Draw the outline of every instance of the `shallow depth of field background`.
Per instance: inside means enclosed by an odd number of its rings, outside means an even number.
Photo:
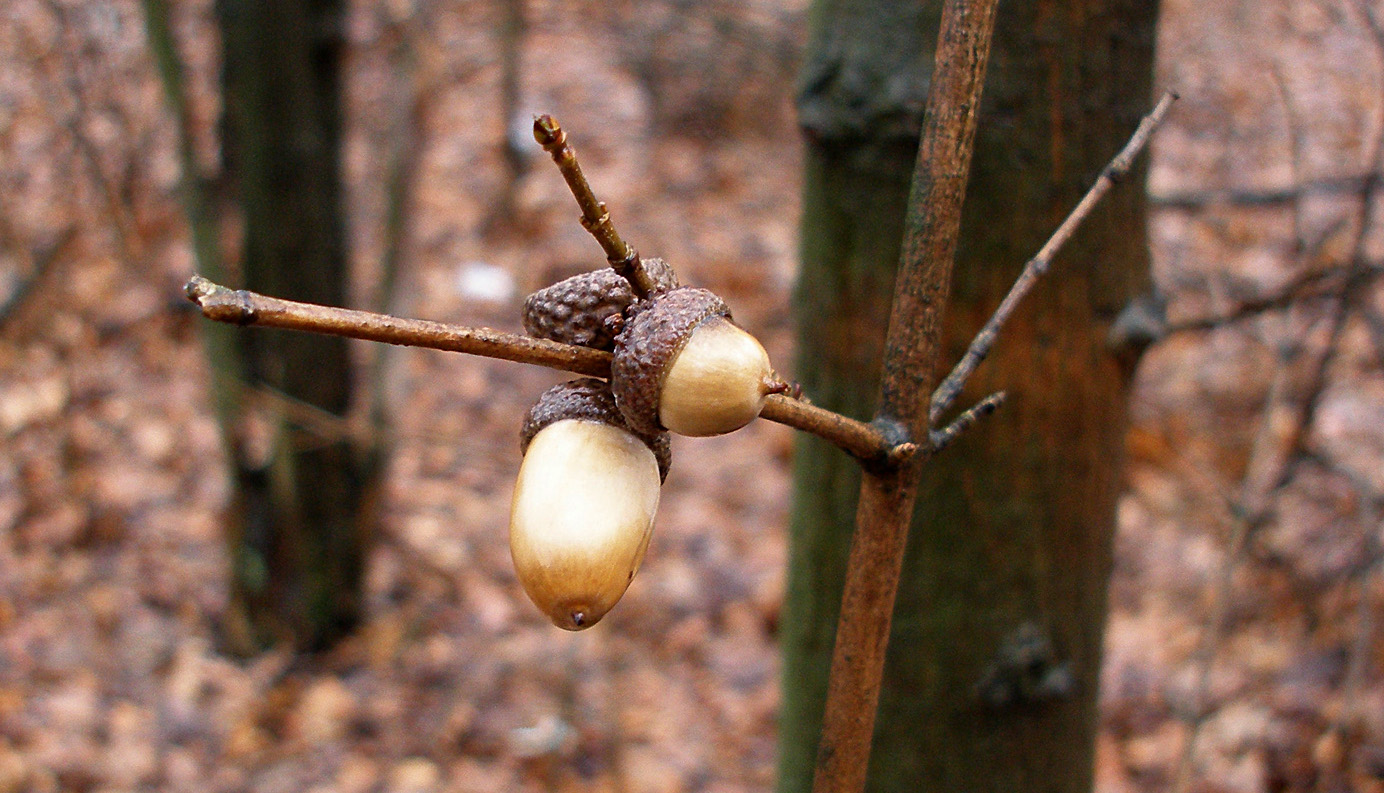
[[[553,628],[526,600],[512,573],[505,534],[521,413],[558,373],[428,351],[396,351],[387,358],[396,441],[388,474],[386,518],[370,566],[369,624],[336,652],[307,662],[273,652],[244,662],[218,653],[214,625],[226,598],[216,512],[227,496],[196,328],[179,290],[193,267],[177,195],[176,132],[146,50],[137,2],[10,0],[0,10],[0,636],[0,791],[751,791],[771,786],[791,431],[764,421],[717,440],[679,440],[647,561],[625,599],[596,629],[574,636]],[[1318,294],[1211,329],[1176,332],[1146,355],[1139,381],[1108,631],[1098,775],[1102,793],[1165,790],[1185,769],[1204,791],[1384,790],[1384,654],[1379,509],[1384,488],[1384,218],[1364,207],[1384,118],[1384,45],[1369,20],[1384,13],[1378,0],[1164,1],[1157,84],[1185,97],[1152,146],[1150,197],[1155,277],[1174,323],[1231,314],[1313,271],[1345,267],[1358,246],[1376,273],[1356,289],[1308,437],[1313,456],[1270,494],[1276,517],[1237,546],[1235,505],[1263,493],[1278,464],[1268,450],[1288,435],[1333,307]],[[668,257],[687,282],[716,289],[790,371],[799,153],[790,92],[804,33],[805,0],[529,3],[518,132],[510,131],[500,97],[500,1],[356,3],[348,19],[346,166],[354,262],[363,299],[376,287],[390,154],[405,130],[418,141],[398,313],[517,330],[519,300],[535,287],[603,263],[556,171],[526,135],[533,112],[559,117],[623,235],[646,254]],[[209,1],[178,4],[175,17],[204,165],[216,164],[217,56]],[[508,185],[502,152],[507,134],[528,145],[528,173]]]

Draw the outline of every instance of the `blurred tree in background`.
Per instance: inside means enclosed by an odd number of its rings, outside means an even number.
[[[353,376],[347,340],[319,335],[272,331],[236,334],[235,345],[213,345],[213,355],[236,358],[211,362],[215,372],[243,372],[243,382],[222,382],[218,389],[234,388],[234,411],[221,415],[235,471],[236,490],[226,519],[232,563],[232,594],[226,633],[233,647],[247,652],[283,639],[304,650],[322,649],[351,629],[360,618],[365,550],[375,514],[373,499],[379,455],[370,433],[348,431],[344,418],[352,399]],[[287,0],[272,3],[220,0],[216,7],[223,45],[223,164],[243,224],[239,283],[246,289],[330,306],[347,304],[347,262],[340,159],[341,117],[340,98],[343,4],[337,0]]]
[[[1132,359],[1106,346],[1111,322],[1129,301],[1149,287],[1142,173],[1101,207],[1059,258],[1059,274],[1020,311],[972,385],[971,400],[1003,388],[1010,401],[994,418],[929,464],[918,501],[895,616],[870,775],[871,790],[982,791],[1082,791],[1091,788],[1101,644]],[[797,376],[818,404],[859,418],[873,414],[903,221],[941,4],[861,0],[817,0],[811,13],[809,45],[797,97],[806,138],[802,265],[795,306],[799,319]],[[946,328],[944,362],[955,362],[1017,275],[1133,130],[1149,103],[1156,3],[1138,0],[1002,5],[985,94]],[[818,439],[797,438],[790,566],[785,612],[779,791],[809,790],[860,478],[856,464]]]

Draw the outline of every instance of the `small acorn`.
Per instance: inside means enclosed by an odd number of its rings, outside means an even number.
[[[544,393],[530,411],[521,432],[523,459],[513,494],[509,544],[516,572],[528,596],[559,628],[576,631],[597,623],[622,597],[644,558],[659,500],[661,484],[671,460],[667,433],[634,433],[624,422],[606,382],[583,378],[560,385]]]
[[[616,340],[610,382],[616,402],[630,427],[646,435],[665,429],[683,435],[708,437],[739,429],[760,414],[766,396],[785,387],[772,368],[766,351],[756,338],[733,323],[728,307],[719,297],[704,288],[680,287],[656,295],[650,300],[633,305]]]
[[[530,294],[525,300],[522,319],[525,330],[532,336],[570,344],[605,350],[612,350],[619,322],[610,320],[623,314],[637,298],[628,280],[608,267],[567,278]],[[641,264],[655,285],[655,293],[677,287],[676,274],[663,259],[644,259]]]

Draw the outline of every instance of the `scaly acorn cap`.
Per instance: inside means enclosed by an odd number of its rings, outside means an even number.
[[[665,430],[659,419],[659,401],[665,377],[672,362],[682,350],[696,327],[709,318],[719,316],[730,318],[729,306],[710,290],[693,287],[680,287],[660,294],[633,307],[616,342],[611,369],[611,386],[616,403],[630,427],[642,433],[660,432]]]
[[[636,299],[629,281],[609,268],[604,268],[570,277],[534,292],[525,299],[522,317],[523,326],[529,335],[559,342],[605,350],[613,349],[615,338],[606,324],[607,317],[622,314]]]
[[[628,280],[609,267],[570,277],[534,292],[525,299],[522,314],[523,325],[528,335],[564,343],[611,351],[614,345],[614,333],[607,322],[609,318],[623,314],[636,299],[634,291]],[[678,287],[677,274],[662,258],[641,259],[641,266],[652,282],[654,295]]]
[[[665,480],[671,464],[671,446],[668,434],[660,429],[650,433],[639,432],[630,427],[618,407],[610,387],[606,382],[591,378],[582,378],[554,386],[542,394],[526,416],[520,431],[521,453],[526,453],[530,443],[540,430],[555,422],[566,419],[580,419],[608,424],[631,433],[645,443],[654,455],[659,467],[660,481]]]
[[[652,285],[651,295],[656,295],[679,287],[679,280],[673,268],[663,258],[642,258],[641,265]]]
[[[706,436],[734,431],[758,415],[766,395],[777,388],[778,382],[761,343],[731,321],[729,309],[719,297],[705,289],[683,287],[656,295],[653,299],[635,304],[626,314],[625,327],[617,337],[612,363],[611,384],[616,401],[630,427],[645,433],[665,429],[685,435]]]

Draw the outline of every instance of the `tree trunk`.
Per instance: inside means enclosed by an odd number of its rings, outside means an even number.
[[[1141,173],[1130,186],[1113,192],[1059,258],[1053,274],[1020,311],[968,390],[970,401],[1003,388],[1011,397],[1000,412],[928,464],[918,500],[895,616],[870,772],[870,789],[922,791],[1086,791],[1091,783],[1100,654],[1131,360],[1105,346],[1110,321],[1149,279]],[[940,5],[873,0],[817,0],[799,97],[800,118],[807,136],[801,272],[795,307],[801,322],[797,374],[811,398],[823,406],[862,418],[872,415],[904,212]],[[946,325],[944,363],[954,363],[1016,276],[1133,130],[1149,103],[1156,3],[1136,0],[1073,0],[1001,5]],[[783,617],[784,669],[779,791],[809,790],[859,483],[856,464],[819,440],[801,435],[797,448],[788,594]]]
[[[252,331],[238,335],[247,379],[238,426],[229,429],[238,485],[228,523],[232,563],[232,602],[226,632],[232,646],[245,652],[285,639],[304,651],[324,648],[356,624],[360,612],[367,529],[371,522],[377,454],[372,447],[351,437],[333,418],[347,413],[352,381],[347,340],[334,337],[276,331]],[[342,11],[341,0],[219,0],[217,10],[223,38],[223,155],[244,221],[242,278],[247,289],[297,300],[334,305],[347,303],[346,249],[339,158],[340,129],[339,87]]]

